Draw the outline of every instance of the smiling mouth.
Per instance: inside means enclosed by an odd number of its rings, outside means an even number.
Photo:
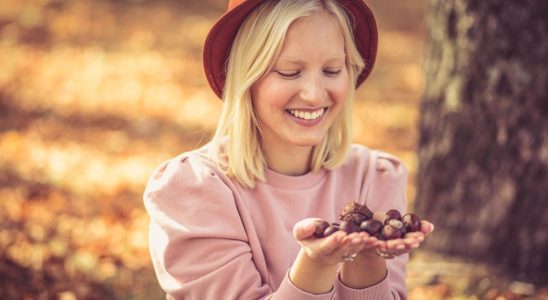
[[[286,110],[291,114],[291,115],[297,118],[305,120],[315,120],[320,118],[324,114],[327,109],[328,108],[322,108],[312,111],[304,111],[293,109]]]

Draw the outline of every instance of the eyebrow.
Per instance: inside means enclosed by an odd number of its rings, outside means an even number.
[[[277,61],[277,63],[287,63],[297,65],[304,65],[305,63],[305,61],[301,59],[296,59],[289,57],[280,57]],[[333,57],[327,60],[327,63],[330,63],[336,61],[345,61],[345,56],[342,56],[338,57]]]

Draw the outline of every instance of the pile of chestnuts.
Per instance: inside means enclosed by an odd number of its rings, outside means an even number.
[[[374,213],[365,205],[354,202],[346,205],[340,215],[341,223],[329,223],[323,220],[316,221],[315,228],[314,237],[319,238],[326,237],[340,230],[344,231],[348,234],[355,232],[366,232],[370,235],[382,240],[390,240],[404,237],[405,233],[420,231],[420,219],[417,214],[411,213],[402,216],[399,211],[395,209],[391,209],[385,212]]]

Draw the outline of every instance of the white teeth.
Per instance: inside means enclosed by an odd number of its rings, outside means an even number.
[[[307,112],[295,110],[289,110],[290,114],[291,114],[296,117],[307,120],[313,120],[317,119],[322,116],[325,111],[325,109],[323,108],[313,112]]]

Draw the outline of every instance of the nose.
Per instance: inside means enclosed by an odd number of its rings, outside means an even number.
[[[322,77],[315,75],[311,75],[303,81],[300,93],[300,97],[304,100],[313,103],[317,103],[323,101],[327,96],[327,91]]]

